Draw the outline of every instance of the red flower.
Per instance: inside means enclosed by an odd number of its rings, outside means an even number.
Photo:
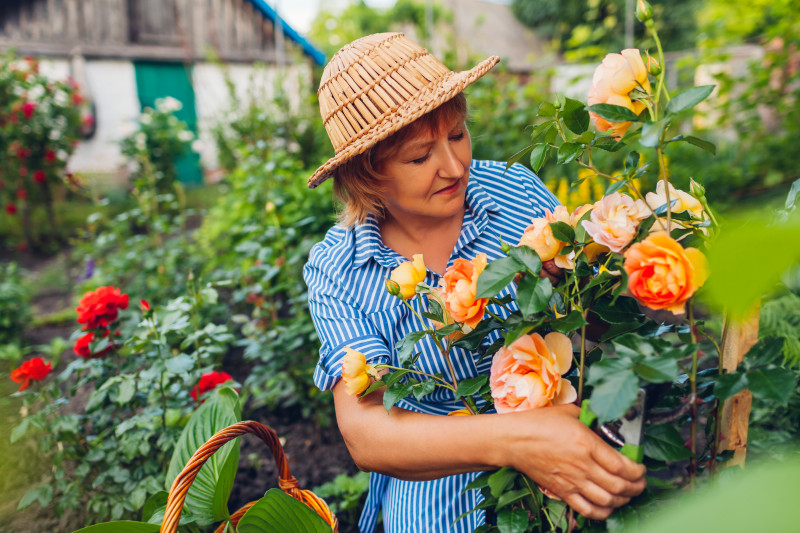
[[[46,179],[46,175],[44,171],[42,170],[36,170],[33,174],[33,179],[36,183],[40,184],[44,183]]]
[[[36,104],[32,102],[28,101],[23,106],[22,110],[24,115],[26,119],[30,119],[34,113],[36,109]]]
[[[16,195],[18,199],[23,201],[27,199],[27,191],[23,188],[19,188],[16,193]]]
[[[149,303],[146,300],[142,299],[140,301],[140,307],[143,313],[145,313],[149,312],[151,308]]]
[[[52,363],[44,363],[43,357],[37,357],[23,363],[20,367],[12,371],[11,378],[14,382],[21,383],[19,390],[21,392],[27,388],[32,380],[43,380],[52,370]]]
[[[222,372],[212,371],[203,375],[202,375],[197,385],[191,390],[190,394],[195,401],[198,401],[200,396],[214,389],[219,385],[234,380],[228,373]]]
[[[25,166],[19,168],[19,176],[24,178],[25,177],[28,175],[28,171],[27,167],[23,167]]]
[[[18,158],[23,159],[30,157],[32,153],[31,149],[23,147],[18,147],[16,150],[16,154]]]
[[[84,102],[84,98],[83,97],[79,92],[75,92],[73,95],[72,100],[73,98],[73,105],[78,106]]]
[[[17,208],[15,204],[8,202],[5,207],[5,211],[10,215],[14,216],[17,212]]]
[[[99,358],[104,356],[116,348],[116,345],[112,342],[105,348],[97,352],[92,352],[91,345],[95,340],[95,332],[89,332],[78,338],[73,347],[73,350],[77,355],[86,359]],[[103,336],[108,336],[107,330]]]
[[[85,115],[82,119],[82,125],[88,128],[93,126],[95,122],[94,116],[92,115]]]
[[[83,330],[106,328],[118,318],[118,311],[121,309],[127,309],[129,296],[118,289],[111,286],[99,287],[96,291],[86,292],[80,301],[76,309],[78,314],[77,322],[85,325]]]
[[[52,150],[47,149],[45,152],[44,158],[47,163],[52,164],[56,159],[56,153]]]

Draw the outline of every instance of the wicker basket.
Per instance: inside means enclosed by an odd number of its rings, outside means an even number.
[[[328,508],[325,502],[310,491],[300,489],[297,481],[290,473],[289,466],[282,447],[276,434],[272,429],[258,422],[252,421],[244,421],[232,425],[216,433],[194,453],[187,464],[174,481],[170,489],[166,508],[160,531],[162,533],[176,533],[180,518],[180,514],[190,487],[203,465],[218,449],[231,440],[247,433],[255,434],[270,448],[278,469],[279,479],[279,488],[287,494],[304,503],[319,514],[332,528],[333,533],[338,533],[338,521]],[[256,501],[247,504],[231,515],[231,521],[235,527],[241,518]],[[217,533],[221,533],[225,527],[225,521],[216,529]]]

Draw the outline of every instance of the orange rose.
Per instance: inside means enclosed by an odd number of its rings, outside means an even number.
[[[572,344],[567,336],[558,332],[552,332],[543,338],[537,333],[524,336],[517,340],[509,346],[501,348],[495,355],[492,364],[490,376],[490,385],[497,413],[502,413],[573,402],[578,396],[571,383],[562,377],[569,369],[572,362]]]
[[[626,251],[624,267],[629,276],[628,287],[632,295],[643,305],[653,310],[666,309],[676,314],[684,311],[685,303],[705,281],[708,275],[707,261],[703,253],[694,248],[684,248],[664,231],[652,234],[642,241],[633,245]]]
[[[485,253],[479,253],[473,261],[460,258],[456,259],[452,266],[448,268],[442,279],[443,297],[446,310],[455,321],[463,324],[465,332],[469,332],[476,327],[483,317],[488,298],[476,299],[478,278],[485,268],[487,263],[487,257]]]
[[[649,215],[643,202],[635,202],[631,197],[618,193],[614,193],[604,197],[595,203],[589,220],[584,220],[582,223],[584,228],[593,239],[597,243],[607,247],[612,251],[619,252],[632,241],[635,236],[640,221]]]
[[[345,384],[347,394],[352,395],[359,395],[368,388],[371,383],[374,372],[372,365],[368,365],[364,354],[345,346],[345,354],[342,364],[342,377]]]
[[[588,105],[603,104],[609,104],[624,107],[639,115],[646,107],[645,103],[631,98],[631,93],[636,88],[650,94],[651,89],[648,77],[648,73],[638,49],[625,49],[620,54],[612,53],[607,55],[595,71],[588,97]],[[630,126],[632,122],[612,122],[598,116],[590,111],[590,115],[595,122],[598,130],[603,132],[610,129],[614,138],[620,140]]]
[[[416,293],[416,286],[426,278],[426,268],[421,254],[417,254],[413,256],[413,261],[405,262],[392,270],[387,286],[388,290],[394,294],[393,290],[393,286],[399,287],[399,295],[404,299],[412,298]]]

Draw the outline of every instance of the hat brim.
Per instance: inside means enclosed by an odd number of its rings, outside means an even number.
[[[493,56],[486,59],[470,70],[450,73],[421,89],[417,94],[388,114],[373,126],[367,129],[342,150],[317,169],[308,180],[308,187],[312,189],[334,175],[336,170],[340,165],[390,136],[415,120],[453,98],[461,92],[469,85],[491,70],[499,61],[499,57]]]

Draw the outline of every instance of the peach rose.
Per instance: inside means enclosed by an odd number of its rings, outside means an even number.
[[[445,305],[445,309],[455,321],[463,324],[465,332],[469,332],[476,327],[483,317],[488,298],[477,299],[477,281],[487,264],[487,257],[485,253],[479,253],[473,261],[460,258],[456,259],[452,266],[448,268],[442,279],[441,284],[443,290],[442,297]]]
[[[394,293],[391,286],[396,285],[399,289],[399,295],[404,299],[412,298],[416,293],[416,286],[426,278],[426,268],[421,254],[415,254],[412,261],[402,263],[392,271],[387,286],[389,292]]]
[[[491,366],[490,385],[497,413],[502,413],[573,402],[578,396],[571,383],[561,376],[569,370],[572,360],[572,344],[567,336],[558,332],[552,332],[543,338],[537,333],[524,336],[517,340],[509,346],[501,348],[495,355]]]
[[[625,253],[624,268],[629,275],[628,290],[642,305],[655,310],[665,309],[674,313],[684,312],[685,303],[705,281],[708,275],[708,268],[706,258],[698,249],[692,248],[685,249],[664,231],[652,234],[642,241],[633,245]]]
[[[612,251],[619,252],[629,244],[635,236],[640,221],[649,215],[643,203],[637,203],[630,197],[616,192],[604,197],[595,203],[590,219],[582,222],[584,228],[596,243],[606,246]]]
[[[648,73],[638,49],[625,49],[619,54],[614,53],[608,54],[597,68],[594,74],[587,102],[589,106],[597,104],[609,104],[624,107],[639,115],[646,107],[645,103],[631,98],[631,92],[637,88],[647,93],[651,92]],[[631,125],[631,121],[623,122],[611,122],[590,112],[590,115],[595,122],[598,130],[604,132],[610,129],[614,138],[620,140]]]
[[[552,212],[548,209],[545,210],[545,217],[533,219],[531,225],[525,231],[519,242],[520,246],[524,245],[534,249],[542,261],[547,261],[553,259],[556,265],[564,269],[574,269],[574,251],[567,254],[560,254],[564,246],[572,243],[564,243],[556,239],[549,224],[555,222],[563,222],[575,228],[578,221],[588,210],[592,209],[593,205],[587,204],[576,209],[572,214],[562,205],[557,206]]]
[[[345,353],[342,364],[342,377],[345,384],[347,394],[352,395],[359,395],[368,388],[374,375],[374,366],[368,365],[364,354],[348,347],[344,347]]]
[[[692,195],[681,190],[677,190],[672,184],[668,184],[669,196],[670,203],[674,202],[671,208],[671,212],[678,213],[685,211],[689,211],[690,215],[696,219],[702,219],[704,214],[704,208],[700,201]],[[659,179],[656,189],[656,193],[648,192],[645,198],[648,205],[654,210],[667,204],[667,200],[665,190],[664,181]]]

